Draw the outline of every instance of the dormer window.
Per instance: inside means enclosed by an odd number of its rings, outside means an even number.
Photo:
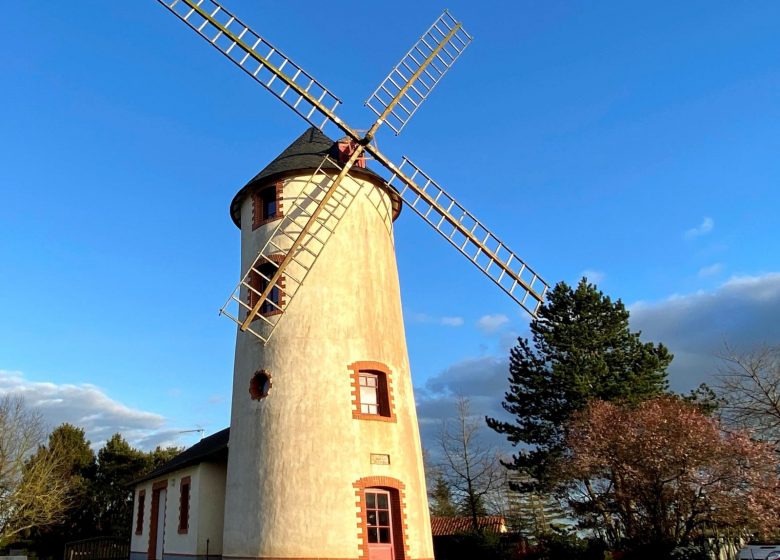
[[[338,158],[340,163],[345,164],[357,148],[358,145],[352,138],[346,137],[337,142]],[[363,152],[356,161],[354,165],[357,167],[364,168],[366,167],[365,152]]]
[[[257,190],[253,194],[253,229],[282,217],[282,205],[283,181],[277,181],[276,183]]]

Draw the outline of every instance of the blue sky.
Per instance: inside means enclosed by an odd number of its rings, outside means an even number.
[[[780,161],[780,44],[776,32],[780,4],[768,1],[659,3],[452,2],[447,5],[475,40],[399,137],[384,129],[378,137],[380,149],[395,159],[407,154],[552,283],[588,275],[606,292],[632,306],[634,322],[652,340],[666,342],[677,355],[671,382],[682,391],[709,377],[716,364],[713,357],[725,341],[745,347],[780,342],[780,267],[777,262]],[[0,113],[4,133],[0,142],[0,392],[23,392],[42,406],[52,424],[66,419],[87,426],[94,442],[120,429],[141,446],[174,439],[186,445],[197,437],[175,432],[201,426],[209,433],[228,425],[234,327],[216,313],[238,278],[238,231],[229,219],[228,204],[237,190],[305,129],[305,123],[153,1],[114,3],[86,0],[78,3],[22,2],[5,5]],[[506,348],[529,324],[522,311],[409,211],[396,222],[396,242],[410,353],[424,435],[449,408],[454,391],[472,395],[477,412],[495,411],[504,388]],[[231,0],[227,6],[345,101],[337,113],[356,128],[368,128],[372,117],[362,103],[444,6],[433,3],[340,3],[338,11],[313,2],[289,3]]]

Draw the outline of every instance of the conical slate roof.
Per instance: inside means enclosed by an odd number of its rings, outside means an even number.
[[[338,160],[336,142],[316,128],[312,127],[307,130],[293,142],[280,154],[254,177],[236,194],[231,203],[230,212],[235,224],[240,228],[240,209],[243,199],[252,188],[270,183],[272,180],[304,171],[314,172],[320,165],[326,155],[330,155],[332,159]],[[353,166],[349,174],[374,181],[383,186],[389,188],[381,177],[370,169]],[[338,170],[338,166],[326,161],[322,169]],[[398,210],[394,214],[400,211],[400,205],[394,201],[394,208],[398,205]]]

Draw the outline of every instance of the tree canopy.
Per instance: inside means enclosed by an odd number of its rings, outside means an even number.
[[[563,453],[566,423],[575,412],[583,409],[591,399],[636,403],[663,393],[667,390],[667,368],[673,357],[664,345],[641,341],[639,332],[631,332],[629,325],[629,312],[620,300],[613,301],[583,277],[575,289],[563,282],[555,286],[530,326],[531,340],[520,338],[517,345],[510,351],[509,388],[504,397],[503,408],[513,416],[511,422],[487,417],[487,424],[520,448],[507,466],[520,472],[528,482],[522,485],[528,490],[549,486],[555,466]]]
[[[41,419],[35,412],[26,408],[22,399],[6,396],[0,399],[0,547],[10,544],[31,528],[50,525],[62,520],[69,503],[71,491],[70,480],[61,476],[68,460],[62,447],[46,448],[42,446],[45,433]]]
[[[26,540],[32,544],[39,557],[59,557],[66,542],[96,536],[116,536],[125,537],[130,534],[132,519],[132,482],[165,463],[182,450],[174,447],[160,448],[147,452],[134,448],[119,434],[114,434],[95,454],[82,429],[66,423],[53,430],[49,436],[47,445],[40,447],[38,454],[56,453],[63,458],[58,464],[56,479],[67,482],[69,490],[67,506],[59,517],[50,524],[31,527],[26,531]]]
[[[585,528],[593,529],[611,546],[620,546],[662,554],[682,545],[692,544],[697,537],[728,533],[740,535],[746,531],[768,534],[776,532],[780,523],[780,484],[777,474],[780,463],[772,444],[752,440],[747,432],[721,430],[719,419],[705,415],[697,406],[677,397],[667,395],[632,406],[595,401],[585,410],[574,415],[567,434],[568,456],[561,473],[561,478],[570,481],[569,499]]]

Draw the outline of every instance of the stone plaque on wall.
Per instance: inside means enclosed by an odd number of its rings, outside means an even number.
[[[372,453],[370,456],[370,460],[371,464],[378,465],[390,465],[390,456],[387,454],[376,454]]]

